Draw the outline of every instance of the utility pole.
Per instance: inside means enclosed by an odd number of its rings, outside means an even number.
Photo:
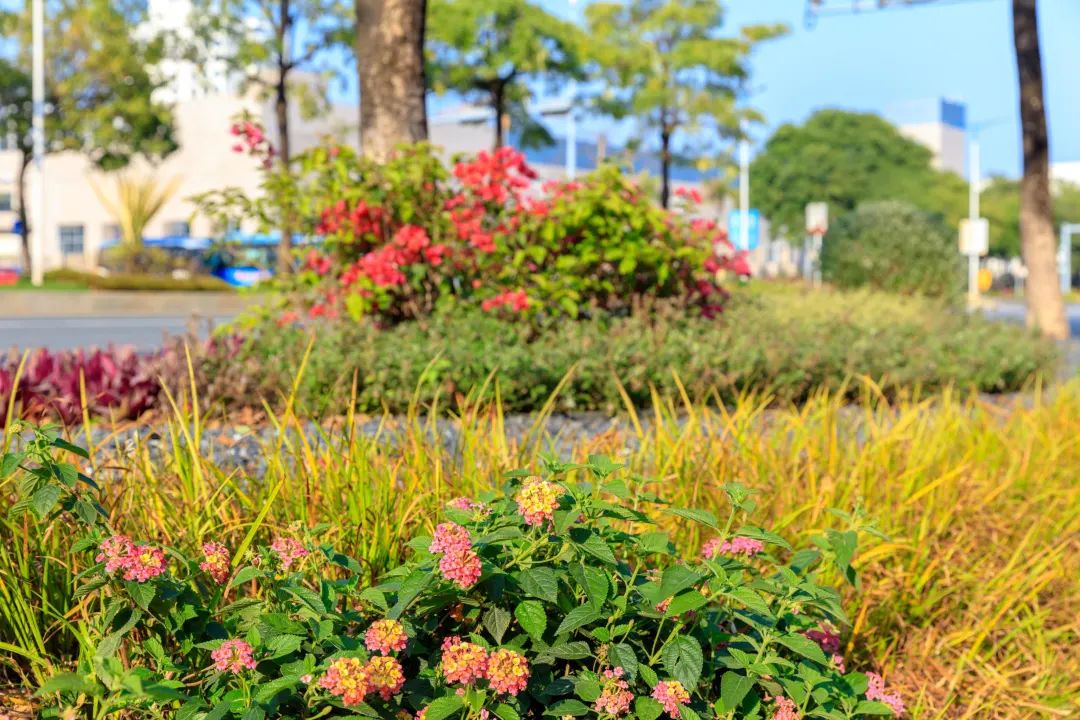
[[[979,219],[981,180],[980,147],[976,131],[972,131],[969,150],[969,223],[972,233]],[[968,305],[970,310],[977,309],[979,302],[979,289],[978,282],[979,256],[969,248],[968,253]]]
[[[576,173],[577,156],[576,149],[576,110],[577,82],[575,78],[571,78],[569,82],[569,105],[567,113],[566,146],[566,175],[568,180],[574,180]],[[575,22],[576,20],[576,12],[577,0],[569,0],[569,6]]]
[[[739,143],[739,206],[740,210],[739,239],[738,248],[749,249],[749,144],[744,133]]]
[[[44,50],[44,0],[33,0],[32,7],[32,133],[35,174],[34,193],[34,215],[30,229],[31,282],[35,286],[41,286],[44,278],[44,237],[46,230],[45,189],[44,172],[45,136],[44,119],[45,103]]]

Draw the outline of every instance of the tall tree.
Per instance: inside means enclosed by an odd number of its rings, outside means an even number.
[[[755,112],[738,109],[736,101],[749,75],[748,58],[757,43],[781,35],[786,29],[779,25],[744,26],[736,37],[720,36],[725,11],[719,0],[631,0],[592,4],[587,8],[590,48],[608,86],[596,99],[597,109],[617,119],[634,117],[646,128],[657,133],[661,175],[660,203],[667,208],[670,196],[670,173],[678,143],[738,137],[743,120],[757,120]]]
[[[1056,250],[1049,177],[1049,142],[1045,109],[1041,55],[1038,33],[1037,0],[1012,0],[1014,40],[1019,82],[1019,105],[1023,143],[1023,173],[1020,185],[1020,225],[1022,254],[1028,270],[1028,280],[1026,286],[1027,322],[1048,337],[1064,339],[1070,335],[1057,273]]]
[[[427,0],[355,0],[355,47],[360,90],[360,135],[364,155],[383,162],[397,144],[426,140],[428,136],[426,105],[427,84],[424,57],[424,46]]]
[[[967,185],[959,176],[933,169],[931,151],[905,136],[886,120],[874,114],[825,109],[817,112],[800,125],[784,124],[773,133],[751,164],[751,204],[767,215],[775,227],[785,226],[798,237],[801,232],[806,203],[827,201],[834,216],[852,210],[862,203],[879,200],[903,200],[929,212],[937,213],[954,223],[967,213]]]
[[[170,109],[152,99],[158,85],[149,71],[162,57],[162,39],[141,37],[133,31],[144,20],[145,4],[129,0],[49,0],[45,5],[46,81],[48,111],[46,115],[46,152],[69,150],[84,153],[97,168],[108,171],[122,168],[138,155],[153,161],[166,156],[177,148]],[[27,208],[26,177],[32,158],[31,121],[32,105],[30,79],[21,68],[29,66],[31,47],[29,6],[25,14],[13,13],[3,17],[11,60],[0,57],[0,131],[13,134],[20,157],[16,181],[17,209],[21,223],[21,239],[24,271],[30,272],[30,238],[35,229]]]
[[[188,52],[195,60],[218,59],[242,79],[245,88],[254,87],[265,97],[273,101],[276,131],[275,152],[283,167],[288,168],[292,153],[289,123],[294,95],[310,94],[312,83],[294,83],[295,77],[301,71],[315,72],[321,68],[320,62],[340,43],[352,12],[344,0],[194,0],[191,21],[195,29],[194,47]],[[291,248],[292,224],[286,221],[281,229],[278,250],[278,271],[283,274],[292,271]]]
[[[432,87],[440,94],[452,90],[462,94],[466,99],[488,105],[494,113],[494,147],[505,144],[507,124],[511,119],[517,124],[524,145],[551,144],[552,136],[528,113],[527,102],[531,95],[530,83],[540,81],[553,90],[568,78],[583,78],[581,55],[583,38],[577,26],[554,16],[527,0],[432,0],[428,28],[428,55]]]

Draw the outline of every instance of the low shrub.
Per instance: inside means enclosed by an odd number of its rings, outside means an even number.
[[[724,486],[729,505],[724,521],[704,510],[672,506],[616,473],[620,467],[601,455],[575,466],[547,460],[541,478],[526,470],[511,472],[500,491],[451,501],[433,534],[412,540],[412,558],[369,587],[360,581],[361,564],[319,540],[320,528],[280,533],[263,545],[257,520],[238,548],[191,536],[181,549],[129,537],[110,524],[93,480],[53,457],[59,448],[88,458],[81,449],[40,431],[26,449],[4,457],[3,468],[20,471],[19,498],[8,515],[50,523],[84,556],[72,595],[83,600],[80,659],[73,672],[53,673],[38,690],[50,716],[68,717],[79,709],[189,718],[342,717],[453,719],[587,716],[683,720],[722,718],[854,718],[902,714],[904,702],[876,674],[847,669],[837,630],[849,623],[829,578],[859,582],[853,565],[859,534],[868,530],[857,517],[797,550],[778,534],[744,523],[756,504],[747,488],[734,482]],[[652,523],[659,513],[696,524],[708,538],[696,554],[678,546]]]
[[[306,367],[298,386],[298,405],[315,415],[346,412],[355,385],[354,409],[368,413],[405,412],[412,403],[454,405],[458,396],[490,401],[497,394],[506,410],[535,411],[561,386],[554,408],[565,411],[600,410],[610,413],[651,404],[653,390],[676,399],[684,390],[694,399],[729,403],[745,392],[769,395],[780,403],[800,401],[824,389],[854,398],[861,390],[855,377],[870,377],[888,397],[909,391],[932,392],[950,386],[993,392],[1019,391],[1036,376],[1053,372],[1057,351],[1021,328],[972,317],[938,303],[867,292],[795,292],[735,298],[719,322],[687,317],[677,309],[652,308],[621,318],[600,317],[536,329],[476,311],[441,313],[425,321],[382,330],[371,324],[323,322],[314,326],[265,324],[202,359],[199,380],[209,398],[233,408],[260,397],[275,403],[289,395],[302,361]],[[310,337],[315,337],[309,356],[305,353]]]
[[[267,232],[287,225],[297,233],[320,238],[320,248],[303,251],[301,268],[295,275],[277,279],[281,309],[291,316],[373,318],[383,326],[424,317],[452,302],[507,316],[577,316],[590,312],[623,312],[643,298],[673,298],[711,317],[721,311],[724,295],[717,281],[719,271],[745,267],[715,222],[660,209],[618,168],[608,165],[574,182],[540,182],[521,154],[509,147],[458,160],[449,171],[428,145],[403,147],[383,165],[361,158],[348,148],[320,147],[292,160],[288,173],[276,162],[266,162],[261,195],[251,198],[235,188],[200,196],[200,209],[222,227],[254,222]],[[273,158],[272,148],[259,146],[255,154]]]
[[[946,298],[959,294],[963,284],[963,263],[957,249],[956,233],[939,217],[902,202],[885,201],[861,204],[856,210],[841,217],[830,227],[823,243],[821,261],[823,278],[841,287],[852,288],[864,287],[907,294],[921,294]]]
[[[159,379],[168,364],[178,364],[178,357],[167,351],[151,355],[141,355],[129,348],[110,348],[53,352],[42,349],[23,355],[13,350],[0,357],[0,428],[7,422],[9,409],[13,410],[16,417],[36,420],[47,419],[58,420],[67,425],[81,423],[85,414],[93,418],[134,419],[157,406],[161,388]]]
[[[219,278],[209,275],[192,275],[188,277],[174,277],[170,275],[127,273],[112,273],[104,275],[64,268],[45,272],[45,281],[102,290],[136,291],[236,291],[233,287]]]

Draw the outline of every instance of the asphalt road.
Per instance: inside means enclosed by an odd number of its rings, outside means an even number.
[[[161,346],[164,336],[185,334],[192,322],[190,316],[69,316],[65,317],[0,317],[0,352],[10,347],[27,348],[42,347],[55,350],[83,347],[104,347],[110,345],[132,346],[141,351],[151,350]],[[197,325],[199,334],[205,337],[208,331],[207,321],[203,320]],[[213,318],[214,325],[231,320],[233,315],[220,315]]]
[[[165,334],[178,335],[186,332],[191,322],[191,316],[169,315],[152,315],[80,316],[73,315],[52,317],[0,317],[0,351],[13,347],[26,348],[43,347],[54,350],[81,347],[103,347],[109,345],[132,345],[139,350],[151,350],[160,346]],[[988,317],[1009,322],[1024,323],[1024,307],[1021,302],[1001,301],[985,311]],[[1073,304],[1067,307],[1073,339],[1080,338],[1080,305]],[[212,322],[217,325],[231,320],[236,314],[222,313],[212,316]],[[201,320],[198,327],[201,336],[206,336],[208,329],[206,320]],[[72,301],[78,302],[78,296],[72,296]]]

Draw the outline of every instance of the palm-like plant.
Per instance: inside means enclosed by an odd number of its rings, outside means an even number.
[[[174,177],[162,183],[153,175],[120,174],[115,179],[115,196],[109,197],[98,184],[91,182],[92,188],[102,204],[119,225],[122,245],[129,255],[136,256],[142,249],[144,230],[178,189],[180,178]]]

